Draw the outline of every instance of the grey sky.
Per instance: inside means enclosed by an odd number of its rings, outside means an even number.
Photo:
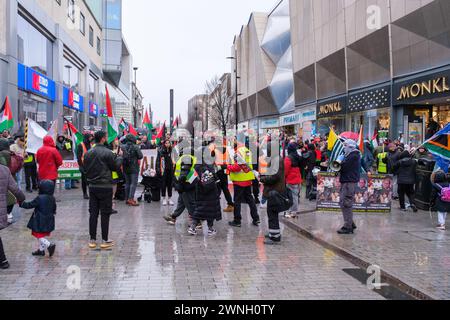
[[[123,0],[123,29],[126,40],[133,55],[134,65],[138,67],[137,83],[145,98],[145,104],[151,103],[155,114],[155,120],[169,120],[169,91],[172,87],[175,91],[175,115],[180,113],[184,122],[187,118],[187,108],[188,100],[196,94],[203,93],[205,89],[205,82],[213,77],[230,71],[230,61],[224,58],[231,55],[231,48],[234,35],[239,33],[241,26],[247,23],[251,12],[269,12],[276,4],[278,0],[165,0],[161,1],[151,0]]]

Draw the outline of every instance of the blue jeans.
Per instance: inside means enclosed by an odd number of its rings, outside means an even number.
[[[76,186],[75,184],[75,180],[66,179],[65,182],[65,189],[68,190],[69,190],[75,187]]]
[[[138,173],[133,173],[131,174],[125,174],[125,182],[126,180],[125,189],[125,193],[126,199],[124,200],[134,200],[134,198],[137,186],[138,180]]]

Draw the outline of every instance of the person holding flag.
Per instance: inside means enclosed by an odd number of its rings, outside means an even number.
[[[94,138],[92,134],[88,133],[86,133],[83,138],[83,141],[77,145],[77,160],[79,167],[79,168],[81,175],[82,186],[83,196],[85,200],[89,200],[88,187],[85,169],[84,166],[84,160],[85,156],[90,149]]]

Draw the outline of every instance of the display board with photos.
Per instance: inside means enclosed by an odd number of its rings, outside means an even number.
[[[393,182],[393,177],[390,175],[361,175],[361,179],[357,185],[354,204],[353,208],[355,212],[380,213],[391,213]],[[330,211],[341,212],[340,203],[340,194],[341,184],[338,176],[334,173],[321,172],[318,176],[317,187],[317,211]]]

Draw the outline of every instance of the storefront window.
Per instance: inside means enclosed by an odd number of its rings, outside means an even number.
[[[19,91],[19,120],[22,127],[24,124],[26,119],[29,118],[35,121],[42,127],[45,129],[47,129],[52,116],[51,113],[51,102],[32,94],[21,91]]]
[[[448,106],[437,106],[433,107],[433,119],[438,122],[441,128],[445,126],[449,123],[450,123],[450,105],[446,105]]]
[[[364,135],[365,138],[372,138],[375,132],[384,131],[389,132],[390,124],[390,111],[389,107],[384,109],[372,110],[358,113],[354,113],[348,116],[349,125],[348,126],[352,132],[359,132],[362,124],[363,125]]]
[[[52,42],[29,23],[21,16],[18,16],[17,27],[18,51],[18,58],[19,62],[43,74],[48,76],[52,74]]]
[[[97,102],[98,83],[98,80],[96,79],[91,75],[89,75],[88,86],[88,88],[89,100],[93,102]]]
[[[63,81],[64,85],[74,91],[79,92],[80,88],[80,70],[70,61],[66,58],[64,56],[63,62],[64,68],[63,77]]]
[[[317,124],[317,132],[320,136],[324,137],[328,135],[330,131],[330,127],[331,128],[338,134],[345,132],[345,116],[335,116],[337,117],[333,117],[318,119]]]

